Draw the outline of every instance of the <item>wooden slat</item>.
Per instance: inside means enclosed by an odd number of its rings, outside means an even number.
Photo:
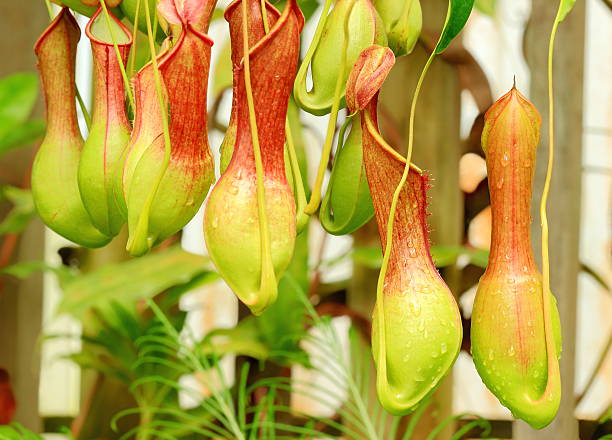
[[[560,26],[557,37],[554,64],[556,109],[556,158],[548,212],[550,232],[551,287],[557,298],[561,319],[563,339],[563,352],[561,361],[562,389],[563,396],[558,416],[550,426],[539,432],[518,421],[514,427],[514,437],[519,440],[572,440],[578,438],[578,424],[574,414],[574,391],[577,279],[579,268],[579,237],[581,200],[582,122],[585,15],[585,1],[579,1],[572,12]],[[540,229],[538,209],[545,173],[548,152],[547,117],[547,80],[546,69],[549,34],[556,11],[557,2],[538,2],[532,3],[532,16],[526,32],[525,43],[526,57],[532,73],[531,99],[543,116],[543,127],[536,171],[535,198],[532,211],[534,220],[532,228],[535,256],[540,253]]]

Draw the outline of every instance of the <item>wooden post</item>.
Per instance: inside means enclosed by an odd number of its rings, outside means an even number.
[[[581,197],[582,145],[583,128],[582,123],[585,15],[585,2],[580,0],[559,28],[555,45],[554,72],[556,146],[554,170],[548,209],[550,233],[551,287],[557,299],[562,328],[563,350],[560,363],[562,379],[562,399],[559,414],[550,426],[541,431],[535,431],[522,421],[514,424],[514,435],[517,440],[572,440],[578,438],[578,423],[574,415],[575,404],[574,391],[577,279],[579,271],[579,236]],[[549,142],[547,128],[548,108],[546,67],[549,35],[557,8],[557,2],[533,2],[531,20],[526,31],[525,44],[526,57],[532,73],[530,98],[542,114],[543,122],[541,141],[537,159],[535,192],[537,196],[533,204],[533,219],[532,233],[536,257],[540,254],[541,234],[538,209],[546,168]]]
[[[42,305],[42,275],[36,275],[22,282],[4,276],[0,294],[0,367],[6,368],[11,376],[11,384],[17,400],[17,409],[14,420],[37,432],[41,427],[41,420],[38,414],[38,391],[40,358],[39,351]],[[25,2],[3,1],[0,4],[0,28],[7,37],[0,39],[0,53],[4,55],[0,68],[0,77],[17,72],[35,72],[35,57],[32,49],[35,41],[48,23],[48,15],[43,2]],[[21,185],[29,171],[33,153],[31,148],[9,152],[0,157],[0,184]],[[41,245],[44,241],[43,228],[41,221],[33,221],[21,235],[9,264],[18,261],[43,260],[43,249]],[[7,206],[1,206],[0,211],[0,219],[6,214]],[[13,239],[0,237],[0,243]]]

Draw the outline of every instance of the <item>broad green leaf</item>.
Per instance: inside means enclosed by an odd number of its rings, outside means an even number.
[[[66,6],[78,13],[86,16],[91,17],[96,11],[98,7],[92,6],[88,6],[83,3],[79,0],[50,0],[61,6]]]
[[[305,21],[307,21],[311,18],[318,8],[320,4],[320,0],[297,0],[298,5],[304,16]],[[283,0],[278,2],[272,1],[271,2],[276,8],[282,11],[286,5],[286,0]]]
[[[471,13],[474,4],[474,0],[449,0],[449,6],[444,27],[435,49],[435,53],[438,54],[443,52],[464,27]]]
[[[434,262],[437,267],[446,267],[456,264],[460,256],[464,255],[468,257],[469,264],[471,264],[483,268],[487,268],[489,252],[485,250],[469,248],[462,246],[432,246],[431,251]]]
[[[224,17],[224,11],[222,8],[216,7],[213,11],[213,12],[210,19],[210,23],[211,23],[217,20],[225,18]]]
[[[11,425],[0,426],[0,440],[44,440],[41,436],[37,435],[23,427],[23,426],[17,423],[14,423]]]
[[[38,79],[35,73],[16,73],[0,79],[0,139],[2,139],[19,125],[24,123],[30,116],[38,94]]]
[[[0,138],[0,155],[16,148],[28,146],[41,139],[45,133],[46,125],[44,121],[39,119],[36,119],[16,125],[2,136]]]
[[[178,285],[188,283],[196,277],[208,272],[211,281],[217,277],[215,273],[210,273],[207,258],[189,253],[176,246],[160,252],[152,253],[140,258],[120,263],[107,265],[67,283],[64,290],[64,296],[59,307],[59,312],[70,314],[81,319],[90,308],[97,308],[104,312],[113,301],[123,306],[128,307],[140,300],[149,299],[165,290]]]
[[[0,235],[20,233],[26,227],[29,222],[35,215],[35,210],[33,201],[31,191],[9,186],[4,186],[0,188],[0,200],[8,200],[13,204],[13,208],[0,223]]]
[[[559,10],[556,21],[559,23],[563,21],[572,9],[574,6],[576,2],[576,0],[560,0]]]
[[[208,333],[202,344],[202,353],[206,355],[215,355],[221,357],[229,353],[248,356],[260,360],[267,360],[271,351],[260,339],[253,317],[249,317],[240,322],[236,327],[228,329],[218,329]]]
[[[491,16],[494,16],[497,4],[497,0],[475,0],[475,2],[474,7],[479,11],[484,14]]]
[[[486,268],[488,261],[489,252],[485,250],[468,248],[463,246],[432,246],[430,250],[436,267],[446,267],[455,264],[460,256],[465,255],[469,258],[469,263],[482,268]],[[367,267],[374,269],[380,269],[382,262],[382,253],[379,246],[372,246],[366,247],[356,247],[353,252],[353,260]]]
[[[278,363],[304,362],[306,358],[304,352],[299,346],[299,340],[305,335],[305,327],[304,323],[306,311],[300,297],[304,289],[290,273],[286,273],[280,280],[278,288],[278,300],[260,316],[254,318],[256,329],[262,341],[269,348],[270,356]]]
[[[368,268],[375,269],[379,269],[382,264],[383,255],[379,246],[360,246],[354,248],[352,256],[353,261]]]
[[[313,15],[316,11],[320,4],[319,0],[298,0],[299,7],[304,15],[305,20],[308,21]]]
[[[228,39],[223,46],[220,54],[217,60],[214,72],[212,92],[215,99],[221,93],[228,88],[231,88],[233,84],[233,74],[231,58],[231,45],[229,39]]]
[[[54,273],[58,278],[62,285],[74,279],[75,275],[74,271],[70,268],[65,266],[56,266],[50,265],[42,261],[27,261],[14,264],[0,269],[0,275],[9,275],[21,279],[27,279],[33,274],[40,271],[46,271]]]

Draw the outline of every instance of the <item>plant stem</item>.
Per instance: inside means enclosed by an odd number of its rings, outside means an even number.
[[[135,102],[133,94],[131,88],[129,80],[116,40],[112,27],[111,18],[106,5],[106,0],[100,0],[100,4],[102,7],[105,17],[107,25],[111,38],[121,73],[125,86],[126,91],[130,105],[135,110]]]
[[[143,206],[136,228],[136,232],[128,238],[127,248],[129,251],[133,244],[134,237],[140,237],[142,233],[148,235],[148,229],[149,213],[153,202],[170,161],[171,151],[171,142],[170,138],[167,108],[163,93],[162,81],[156,56],[155,45],[151,23],[149,2],[145,0],[145,10],[147,25],[147,33],[155,83],[157,95],[160,105],[164,143],[164,158],[155,182],[151,189]]]
[[[263,23],[265,34],[269,33],[269,24],[267,14],[266,4],[266,0],[260,0],[261,10]]]
[[[312,215],[317,211],[321,201],[321,190],[331,151],[336,128],[336,124],[345,83],[345,73],[347,61],[347,54],[349,34],[348,33],[348,23],[350,19],[351,13],[349,12],[346,17],[344,24],[344,36],[342,56],[339,73],[337,79],[332,103],[332,107],[328,124],[325,141],[314,185],[312,191],[310,200],[305,209],[305,214]]]
[[[542,292],[543,314],[548,372],[546,387],[540,400],[545,399],[553,390],[560,379],[559,364],[557,358],[552,322],[550,276],[549,243],[549,230],[547,214],[547,203],[551,184],[554,160],[554,102],[553,79],[553,64],[554,42],[560,19],[561,9],[563,4],[561,0],[557,15],[554,21],[550,35],[547,66],[549,113],[549,151],[546,176],[540,206],[540,213],[542,233],[541,240],[542,264]]]
[[[295,188],[297,225],[296,226],[296,231],[298,234],[307,226],[310,217],[304,212],[307,204],[306,195],[304,188],[303,180],[296,152],[290,124],[288,119],[286,119],[285,124],[287,147],[292,174]]]
[[[138,28],[141,0],[137,0],[136,5],[135,12],[135,16],[133,26],[133,43],[131,53],[131,57],[129,63],[129,73],[130,77],[133,77],[135,70],[135,61],[137,54],[137,33],[139,32]]]
[[[53,8],[51,4],[50,0],[45,0],[45,2],[48,12],[50,18],[52,19],[53,17]]]
[[[89,131],[91,127],[91,117],[87,109],[83,99],[76,84],[75,85],[76,95],[77,101],[82,112],[85,122],[86,126],[88,130]]]
[[[153,419],[153,414],[146,407],[142,408],[142,404],[141,406],[142,410],[140,414],[139,426],[140,428],[145,427],[150,424]],[[136,438],[138,440],[147,440],[150,438],[149,429],[139,429]]]

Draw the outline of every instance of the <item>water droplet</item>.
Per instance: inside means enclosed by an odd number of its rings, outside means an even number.
[[[493,360],[494,356],[493,350],[491,348],[489,351],[488,358],[489,356],[489,360]]]
[[[421,310],[421,306],[417,298],[416,299],[414,295],[409,296],[408,304],[408,308],[412,314],[416,317],[420,316]]]
[[[501,159],[501,164],[504,168],[505,167],[509,164],[510,158],[508,154],[506,153],[504,153]]]
[[[410,247],[408,250],[409,256],[412,258],[416,258],[417,256],[417,252],[415,248],[414,247]]]
[[[528,272],[528,266],[524,265],[522,269],[524,273]]]
[[[505,254],[505,259],[506,261],[510,261],[512,258],[512,254],[509,252]]]
[[[417,382],[421,382],[425,381],[425,379],[421,372],[422,371],[421,368],[418,368],[414,377],[414,380]]]
[[[504,178],[502,177],[500,177],[497,182],[496,185],[497,189],[501,189],[503,187],[504,183]]]
[[[512,357],[515,355],[515,349],[513,345],[511,345],[508,350],[508,354],[511,358]]]
[[[218,217],[213,217],[211,224],[212,228],[216,229],[218,226]]]
[[[447,349],[447,345],[446,343],[442,343],[441,346],[441,354],[443,354],[447,352],[448,348]]]

